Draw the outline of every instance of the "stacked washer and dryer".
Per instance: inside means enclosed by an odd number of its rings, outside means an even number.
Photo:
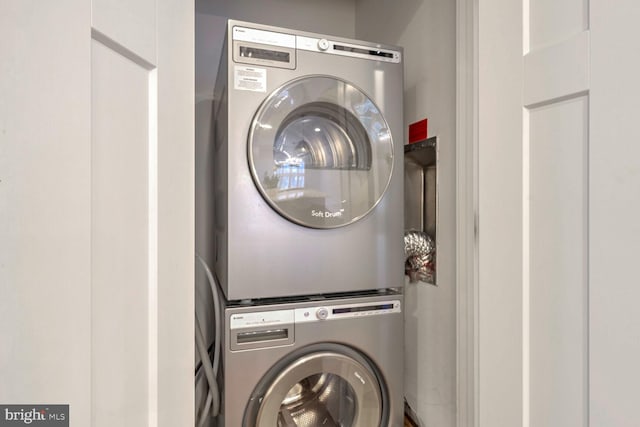
[[[215,275],[223,300],[220,384],[223,398],[218,425],[230,427],[338,426],[345,427],[397,427],[403,424],[403,216],[403,127],[402,110],[403,72],[401,48],[244,22],[229,20],[215,91],[213,168],[214,220],[211,242]]]

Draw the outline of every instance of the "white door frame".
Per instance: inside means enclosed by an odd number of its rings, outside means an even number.
[[[478,407],[478,295],[478,152],[478,0],[456,0],[456,13],[456,173],[457,177],[456,190],[456,278],[457,300],[457,393],[456,418],[458,427],[474,427],[478,425],[477,411]]]

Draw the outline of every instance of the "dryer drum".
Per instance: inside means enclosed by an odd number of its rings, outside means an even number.
[[[291,80],[273,91],[258,108],[252,121],[248,137],[247,152],[251,174],[255,184],[267,203],[285,218],[295,223],[312,228],[337,228],[356,222],[374,209],[382,199],[391,182],[394,164],[394,146],[389,126],[379,109],[367,95],[355,86],[336,77],[313,75]]]
[[[295,109],[284,119],[276,135],[276,141],[274,145],[274,156],[276,165],[280,166],[289,164],[295,166],[303,165],[307,168],[357,170],[367,170],[371,168],[372,157],[370,140],[365,129],[358,118],[341,106],[327,102],[310,102]]]

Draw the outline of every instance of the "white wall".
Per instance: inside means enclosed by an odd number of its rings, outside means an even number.
[[[405,391],[407,400],[425,426],[451,427],[455,425],[456,377],[456,357],[455,220],[456,177],[455,126],[455,93],[456,63],[455,1],[445,0],[410,0],[402,2],[402,7],[382,0],[356,0],[356,38],[404,46],[405,70],[405,97],[404,106],[405,124],[427,117],[429,121],[429,135],[438,135],[440,145],[438,251],[438,288],[422,284],[407,284],[405,311],[406,320]]]

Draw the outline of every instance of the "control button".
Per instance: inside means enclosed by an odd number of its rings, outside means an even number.
[[[320,39],[318,42],[318,49],[320,49],[322,51],[326,51],[329,47],[329,41],[326,39]]]
[[[329,314],[328,310],[325,308],[319,308],[316,312],[316,317],[320,320],[326,320]]]

